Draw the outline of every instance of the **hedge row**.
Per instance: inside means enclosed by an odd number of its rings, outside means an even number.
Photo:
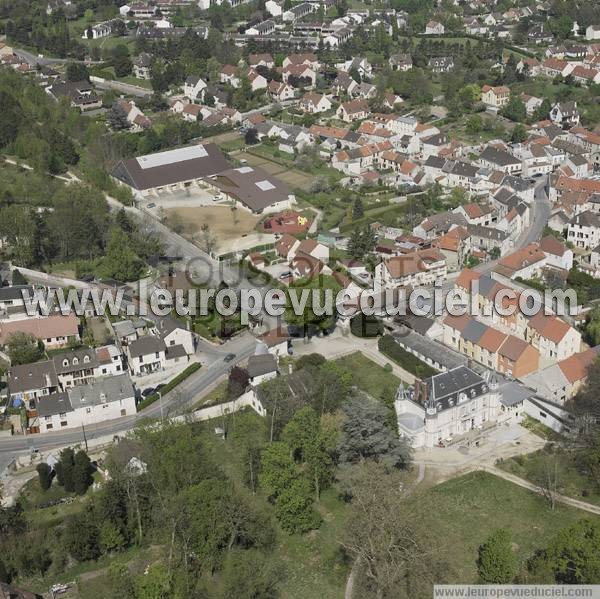
[[[201,364],[197,362],[191,364],[184,370],[175,377],[161,389],[162,397],[182,382],[192,374],[201,368]],[[159,399],[159,393],[153,393],[140,402],[137,406],[137,410],[138,412],[146,408]]]
[[[417,377],[423,379],[435,375],[438,371],[401,347],[391,335],[383,335],[378,342],[378,347],[380,351],[395,362],[404,369]]]

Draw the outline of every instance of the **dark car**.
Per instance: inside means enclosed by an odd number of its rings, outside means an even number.
[[[230,362],[236,358],[236,354],[232,353],[228,353],[224,358],[225,363],[226,362]]]
[[[147,388],[142,391],[142,395],[143,397],[147,397],[155,392],[155,389],[153,388]]]

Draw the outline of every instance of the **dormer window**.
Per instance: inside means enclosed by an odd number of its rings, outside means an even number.
[[[88,355],[85,355],[83,359],[84,364],[85,363],[89,363],[90,359]]]
[[[74,357],[73,360],[73,365],[77,365],[79,362],[78,358],[76,357]]]
[[[64,359],[62,363],[63,367],[67,367],[69,364],[68,359]]]

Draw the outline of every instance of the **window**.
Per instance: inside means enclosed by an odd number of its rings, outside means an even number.
[[[66,413],[60,413],[59,416],[60,418],[64,418],[66,417]]]
[[[67,367],[69,364],[68,360],[66,359],[64,359],[62,363],[63,367]]]
[[[159,352],[156,352],[155,355],[155,356],[158,360],[159,356]]]
[[[80,360],[76,357],[74,357],[73,360],[73,365],[78,365],[79,361]]]
[[[84,364],[85,363],[89,363],[90,359],[88,355],[85,355],[83,359]]]
[[[107,369],[106,368],[102,368],[102,374],[106,374],[107,373]]]
[[[86,412],[87,414],[91,413],[91,409],[89,406],[87,409],[86,407]]]
[[[46,426],[46,430],[51,430],[53,428],[53,424],[47,424]]]
[[[66,427],[68,425],[67,421],[61,421],[60,425],[62,426],[60,427]]]
[[[121,409],[120,414],[122,415],[120,416],[125,416],[126,414],[126,409]]]
[[[105,404],[102,406],[104,410],[105,409],[108,407],[108,404]]]

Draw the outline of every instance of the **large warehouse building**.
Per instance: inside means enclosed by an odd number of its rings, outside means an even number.
[[[204,177],[216,174],[231,167],[222,152],[215,144],[210,143],[205,145],[196,145],[157,153],[121,161],[117,165],[113,172],[113,177],[131,187],[145,197],[158,194],[166,191],[174,191],[183,189],[201,181]]]
[[[243,207],[255,213],[275,212],[290,208],[295,201],[295,197],[287,184],[277,179],[262,169],[246,166],[232,169],[225,156],[215,144],[210,143],[171,150],[120,161],[115,168],[112,175],[117,181],[130,187],[138,196],[146,198],[189,188],[198,185],[212,188],[224,198],[228,197]]]

